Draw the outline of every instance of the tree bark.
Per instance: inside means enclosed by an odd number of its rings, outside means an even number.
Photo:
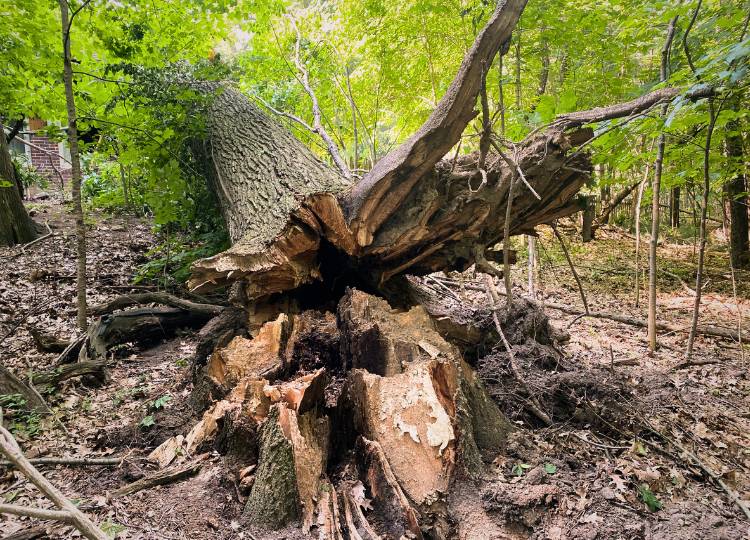
[[[680,224],[680,211],[681,213],[680,202],[681,190],[679,186],[674,186],[670,191],[669,207],[670,213],[670,224],[672,228],[679,228]]]
[[[64,80],[68,125],[67,133],[71,159],[71,165],[73,213],[76,225],[76,255],[77,281],[76,285],[77,301],[77,322],[79,329],[85,331],[87,327],[86,310],[86,234],[81,197],[81,190],[82,176],[79,152],[76,107],[73,86],[73,74],[70,41],[70,34],[72,21],[69,17],[67,0],[59,0],[61,20],[63,51]],[[87,5],[87,1],[77,9],[82,9]]]
[[[651,236],[649,248],[649,281],[648,330],[649,352],[653,355],[657,346],[657,334],[656,317],[657,301],[656,297],[657,263],[657,250],[660,227],[660,191],[662,171],[666,140],[663,130],[658,139],[657,154],[654,169],[654,175],[652,185],[652,215]],[[661,52],[660,80],[664,82],[668,79],[669,56],[676,27],[677,17],[675,16],[669,23],[666,40]],[[665,103],[661,107],[661,116],[665,118],[669,104]]]
[[[582,241],[585,243],[592,241],[594,239],[595,231],[594,225],[595,213],[595,205],[592,195],[585,198],[585,204],[582,216]]]
[[[0,144],[0,245],[10,246],[26,243],[33,240],[37,237],[36,225],[26,212],[17,185],[17,179],[3,129]],[[2,124],[0,124],[0,130],[2,130]]]
[[[725,144],[725,151],[727,156],[739,169],[736,175],[724,184],[723,191],[729,206],[730,226],[730,252],[732,267],[737,268],[747,267],[750,263],[750,243],[749,238],[747,185],[746,176],[744,172],[743,145],[738,121],[734,120],[728,122],[726,128],[727,134]],[[732,110],[737,110],[739,106],[736,100],[731,105]]]

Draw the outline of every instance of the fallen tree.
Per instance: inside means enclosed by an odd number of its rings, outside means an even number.
[[[232,285],[233,309],[224,310],[203,333],[195,362],[194,404],[203,417],[189,432],[167,441],[153,453],[163,466],[212,446],[225,454],[249,491],[245,518],[254,525],[277,529],[297,523],[306,533],[315,527],[322,538],[432,538],[501,536],[509,531],[483,514],[475,490],[460,488],[483,477],[489,463],[503,451],[512,427],[485,390],[469,363],[488,334],[501,338],[513,363],[512,343],[531,339],[554,358],[556,334],[542,317],[522,317],[512,303],[501,320],[498,308],[456,314],[409,278],[443,270],[464,270],[472,265],[499,274],[488,260],[499,260],[493,247],[516,234],[534,234],[535,227],[579,211],[578,192],[591,176],[592,166],[584,147],[595,134],[587,124],[619,118],[631,119],[679,94],[668,87],[623,104],[563,115],[516,144],[485,134],[481,152],[444,159],[474,117],[485,70],[508,40],[526,2],[522,0],[501,2],[463,60],[456,78],[426,123],[404,143],[381,159],[358,183],[328,167],[293,136],[230,86],[205,85],[213,95],[207,113],[205,138],[193,144],[222,210],[233,246],[226,251],[194,264],[190,285],[198,292]],[[546,424],[556,421],[550,411],[542,410],[518,369],[512,370],[536,417]],[[505,241],[503,257],[506,267],[511,255]]]

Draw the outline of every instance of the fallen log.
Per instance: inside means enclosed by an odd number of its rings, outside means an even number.
[[[39,458],[32,458],[28,459],[29,463],[36,465],[63,465],[76,467],[79,466],[85,467],[90,466],[115,466],[119,465],[123,462],[123,458],[87,458],[65,457],[43,457]],[[0,466],[8,467],[14,464],[9,461],[0,461]]]
[[[88,330],[87,339],[79,355],[81,359],[91,359],[106,358],[108,352],[113,346],[131,342],[143,345],[172,336],[179,328],[194,328],[204,325],[212,315],[206,312],[192,312],[177,308],[137,308],[118,312],[100,317]]]
[[[165,469],[121,487],[111,493],[112,498],[127,496],[152,487],[170,484],[190,477],[198,473],[202,465],[199,461],[189,463],[170,469]]]
[[[34,384],[46,385],[53,387],[68,379],[83,376],[93,376],[97,379],[103,382],[106,377],[106,362],[102,361],[86,361],[76,363],[63,365],[47,371],[32,374],[32,380]]]

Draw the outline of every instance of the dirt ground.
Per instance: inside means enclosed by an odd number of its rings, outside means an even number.
[[[746,501],[750,500],[750,414],[749,349],[723,339],[698,337],[694,365],[684,366],[685,333],[661,334],[661,349],[651,358],[647,353],[646,330],[602,319],[580,319],[551,309],[546,312],[556,327],[571,334],[556,362],[530,356],[522,358],[527,381],[554,419],[552,427],[542,427],[527,415],[512,386],[503,383],[506,369],[502,354],[491,352],[476,365],[492,394],[519,428],[485,484],[474,488],[485,514],[506,525],[502,538],[567,539],[748,539],[748,521],[717,481]],[[5,404],[6,417],[27,456],[128,456],[121,467],[44,467],[45,475],[111,534],[123,539],[262,539],[265,535],[245,529],[241,515],[246,495],[236,474],[215,451],[204,456],[199,473],[185,480],[123,497],[112,497],[113,490],[158,469],[143,458],[169,436],[186,433],[197,419],[187,403],[192,387],[189,365],[195,346],[194,332],[186,332],[147,350],[123,349],[112,360],[107,383],[94,388],[72,379],[46,398],[55,413],[54,418],[24,415]],[[0,248],[0,361],[20,375],[51,367],[57,355],[37,351],[30,332],[33,327],[69,340],[75,334],[73,225],[58,202],[34,202],[35,219],[52,227],[53,236],[28,248]],[[95,304],[130,291],[135,268],[146,260],[155,241],[146,223],[133,218],[93,216],[89,239],[89,303]],[[645,317],[645,293],[641,290],[641,307],[634,307],[634,242],[632,236],[609,229],[594,244],[570,246],[592,308]],[[736,328],[739,311],[744,315],[743,328],[750,328],[750,273],[736,272],[737,302],[723,251],[715,250],[710,253],[701,321]],[[692,245],[663,244],[659,311],[664,319],[686,325],[694,297],[690,291]],[[579,292],[551,235],[542,234],[537,299],[580,306]],[[11,469],[0,467],[0,502],[50,507],[50,503]],[[0,520],[0,537],[41,525],[38,538],[77,538],[69,526],[2,516]],[[518,294],[527,294],[524,260],[513,271]],[[646,244],[642,243],[641,264],[646,260]]]

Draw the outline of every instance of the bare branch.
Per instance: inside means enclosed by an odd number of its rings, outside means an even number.
[[[287,16],[294,29],[296,34],[294,61],[297,69],[301,75],[301,83],[305,91],[311,99],[313,116],[313,124],[311,131],[319,135],[325,143],[329,153],[338,169],[345,178],[350,179],[351,173],[340,154],[338,148],[330,136],[322,125],[322,115],[319,103],[316,95],[309,82],[309,73],[300,56],[301,34],[297,25],[292,16]]]

